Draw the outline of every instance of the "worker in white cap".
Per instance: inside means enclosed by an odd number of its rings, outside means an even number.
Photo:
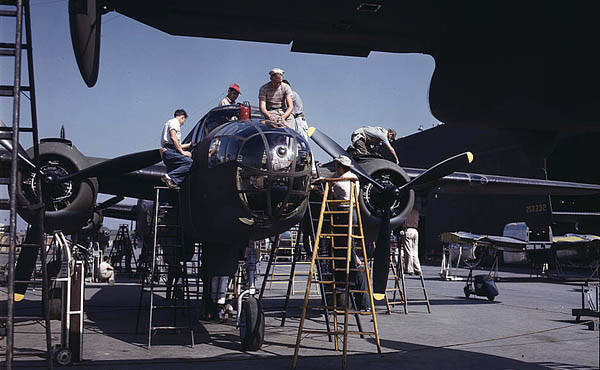
[[[336,200],[350,200],[351,182],[355,181],[358,187],[358,178],[351,170],[352,164],[351,159],[343,154],[334,159],[335,169],[338,178],[346,179],[346,181],[336,181],[331,184],[332,198]],[[352,250],[351,265],[352,269],[360,268],[361,270],[350,274],[349,280],[356,290],[363,292],[368,290],[366,275],[363,269],[365,261],[357,254],[355,249]],[[334,233],[341,235],[334,238],[334,244],[337,246],[347,245],[347,236],[341,236],[347,233],[347,227],[349,220],[349,215],[343,213],[334,215],[334,224],[343,226],[334,227]],[[358,311],[367,309],[370,305],[367,294],[361,293],[353,293]],[[336,268],[342,270],[335,273],[337,281],[345,281],[345,272],[342,272],[345,266],[344,261],[336,261]],[[344,203],[340,203],[336,205],[336,210],[348,210],[350,204]],[[347,252],[339,249],[334,251],[335,257],[345,257]],[[353,209],[353,223],[357,224],[357,220],[356,205]],[[342,298],[341,302],[348,302],[346,298]],[[355,246],[356,240],[351,243]]]
[[[269,72],[270,78],[269,82],[260,87],[259,92],[259,107],[263,115],[269,120],[279,123],[295,130],[296,125],[292,115],[293,108],[292,91],[289,85],[282,83],[284,71],[279,68],[274,68]]]

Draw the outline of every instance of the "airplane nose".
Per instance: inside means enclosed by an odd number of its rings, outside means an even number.
[[[269,220],[290,218],[298,212],[308,195],[310,171],[311,155],[308,145],[301,137],[280,129],[269,132],[261,132],[250,138],[241,147],[238,158],[239,167],[237,183],[241,200],[254,217],[258,217]]]

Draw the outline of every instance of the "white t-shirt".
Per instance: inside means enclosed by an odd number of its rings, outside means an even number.
[[[333,183],[331,187],[334,199],[339,200],[350,200],[351,181],[338,181]],[[349,178],[354,180],[358,180],[357,176],[351,171],[348,171],[342,175],[341,178]],[[348,208],[347,203],[342,205],[338,205],[338,208]]]
[[[107,262],[104,261],[100,263],[99,268],[99,273],[103,276],[104,276],[110,273],[109,267],[110,268],[111,268],[110,264]]]
[[[163,147],[167,144],[174,145],[171,139],[170,134],[171,129],[176,131],[176,136],[181,144],[181,124],[177,118],[172,118],[166,122],[163,128],[161,139],[161,147]]]
[[[219,106],[232,105],[236,103],[231,100],[230,100],[228,96],[224,96],[226,97],[220,101]]]

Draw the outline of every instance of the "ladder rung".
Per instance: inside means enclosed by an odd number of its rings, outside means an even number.
[[[376,335],[376,333],[374,332],[355,331],[354,331],[347,331],[346,334],[351,335]],[[341,333],[343,333],[342,331]]]
[[[0,42],[0,48],[7,49],[11,49],[15,50],[16,48],[16,44],[14,43],[8,43]],[[27,44],[21,44],[22,51],[28,48],[30,46]]]
[[[17,11],[15,10],[0,10],[0,16],[15,17],[17,16]],[[9,4],[0,4],[1,5],[7,5]],[[14,5],[15,4],[11,4],[9,5]]]
[[[11,126],[6,126],[0,127],[0,132],[12,132],[13,130],[12,124]],[[19,131],[22,132],[33,132],[33,128],[31,127],[27,127],[19,126]]]
[[[320,281],[316,280],[311,280],[311,284],[332,284],[336,283],[336,285],[342,285],[346,283],[339,283],[332,280],[324,280]]]
[[[151,327],[151,330],[176,330],[183,329],[190,330],[191,328],[187,326],[155,326]]]
[[[346,257],[321,257],[317,256],[316,259],[319,260],[346,260]]]
[[[8,85],[0,85],[0,96],[13,96],[14,92],[14,86]],[[31,88],[28,86],[21,86],[20,89],[20,91],[31,91]]]
[[[16,55],[16,51],[14,50],[12,50],[0,49],[0,56],[14,56]]]
[[[325,211],[322,213],[327,214],[349,214],[349,211]]]
[[[328,199],[327,198],[326,203],[345,203],[350,204],[350,200],[338,199]]]
[[[363,268],[351,268],[350,267],[349,272],[358,272],[367,271]],[[335,268],[332,270],[339,272],[344,272],[347,270],[344,268]]]
[[[349,234],[331,233],[322,233],[321,232],[320,237],[347,237],[348,235]],[[352,238],[356,238],[361,239],[363,238],[363,236],[355,235],[351,235]]]
[[[362,290],[350,289],[350,293],[363,293],[367,294],[370,292],[367,290]]]
[[[406,303],[402,300],[398,301],[389,301],[388,304],[391,305],[399,304],[403,304]]]
[[[372,315],[372,312],[370,311],[359,311],[347,310],[348,314],[352,314],[367,315]],[[343,314],[346,312],[343,310],[335,310],[335,313],[339,315],[339,314]]]
[[[303,328],[302,333],[315,334],[323,334],[328,335],[331,333],[326,330],[320,330],[308,329],[304,329]]]

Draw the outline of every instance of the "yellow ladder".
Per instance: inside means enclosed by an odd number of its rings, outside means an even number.
[[[381,347],[378,332],[370,273],[368,265],[361,217],[358,207],[358,188],[355,180],[344,178],[338,179],[325,179],[325,186],[318,223],[315,245],[312,254],[309,276],[306,287],[304,300],[292,365],[292,369],[296,369],[298,355],[303,334],[333,334],[335,351],[339,350],[339,341],[342,340],[342,368],[346,369],[347,359],[348,335],[375,335],[377,350],[381,354]],[[316,330],[304,329],[307,308],[311,308],[329,310],[333,316],[333,328],[332,333],[326,330]],[[329,302],[324,306],[309,306],[308,302],[312,283],[332,286],[331,306]],[[348,327],[348,314],[361,315],[371,315],[373,324],[373,331],[366,332],[361,330],[351,331]],[[350,200],[336,200],[328,199],[331,184],[338,181],[350,181]],[[370,308],[366,311],[353,311],[348,308],[352,293],[368,293]],[[331,280],[321,281],[314,279],[315,265],[320,260],[330,261],[332,273]],[[364,273],[367,283],[368,290],[351,289],[349,279],[350,272]],[[321,244],[321,239],[328,239],[330,243],[330,256],[319,255],[318,251]],[[363,261],[361,266],[350,266],[354,250],[358,250]],[[323,220],[328,215],[333,229],[329,232],[323,232]],[[340,307],[337,301],[337,287],[341,287],[344,299]],[[347,216],[347,224],[335,224],[335,216]],[[336,281],[336,272],[344,273],[344,281]],[[335,239],[339,242],[341,237],[345,237],[345,245],[336,245]],[[353,240],[360,241],[360,247],[353,247]],[[353,218],[355,208],[357,216],[357,222],[355,225]],[[333,205],[332,210],[327,210],[328,203]]]

